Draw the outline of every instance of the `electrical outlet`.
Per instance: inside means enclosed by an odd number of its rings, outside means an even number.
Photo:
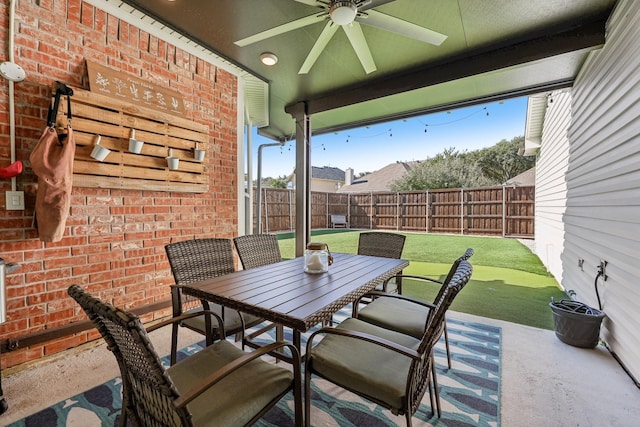
[[[6,194],[6,210],[25,210],[24,191],[8,191],[4,194]]]

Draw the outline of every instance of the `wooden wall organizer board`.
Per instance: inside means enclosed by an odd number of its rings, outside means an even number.
[[[76,151],[74,165],[73,185],[80,187],[109,188],[200,193],[208,191],[207,166],[194,158],[194,147],[207,150],[210,135],[208,126],[195,123],[184,118],[175,116],[81,89],[73,88],[74,93],[71,97],[72,125],[76,142]],[[96,160],[90,156],[99,134],[101,136],[100,145],[112,151],[103,162]],[[68,102],[62,97],[55,126],[66,129],[67,123],[66,111]],[[131,129],[135,129],[135,139],[145,141],[140,155],[128,151]],[[179,170],[169,170],[166,159],[170,150],[179,160]]]

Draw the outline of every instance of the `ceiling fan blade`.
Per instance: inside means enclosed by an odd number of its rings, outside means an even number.
[[[358,22],[402,35],[406,37],[414,39],[437,46],[441,45],[448,36],[395,17],[373,10],[368,10],[365,17],[360,17],[356,18]]]
[[[348,38],[366,73],[368,74],[377,70],[377,68],[375,64],[361,27],[356,21],[351,24],[342,26]]]
[[[242,47],[260,41],[300,28],[311,25],[315,23],[320,22],[326,18],[326,14],[314,14],[284,24],[256,34],[234,42],[237,45]]]
[[[311,6],[323,7],[324,3],[317,0],[294,0],[294,1]]]
[[[358,5],[358,10],[360,11],[364,11],[390,3],[395,1],[397,0],[362,0]]]
[[[301,74],[307,74],[318,58],[330,40],[337,30],[339,26],[334,24],[330,20],[325,26],[322,32],[319,36],[304,62],[300,69],[298,73]]]

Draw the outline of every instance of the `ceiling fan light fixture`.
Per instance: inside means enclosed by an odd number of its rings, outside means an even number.
[[[333,1],[330,6],[329,13],[331,19],[335,24],[342,25],[347,25],[353,22],[357,15],[357,8],[356,4],[352,1]]]
[[[267,66],[271,66],[275,65],[278,61],[278,57],[273,53],[269,52],[265,52],[261,54],[260,55],[260,59],[263,64]]]

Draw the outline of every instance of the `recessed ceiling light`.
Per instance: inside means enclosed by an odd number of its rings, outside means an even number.
[[[260,55],[260,59],[263,64],[268,66],[272,66],[276,64],[278,61],[278,57],[274,54],[270,52],[265,52]]]

